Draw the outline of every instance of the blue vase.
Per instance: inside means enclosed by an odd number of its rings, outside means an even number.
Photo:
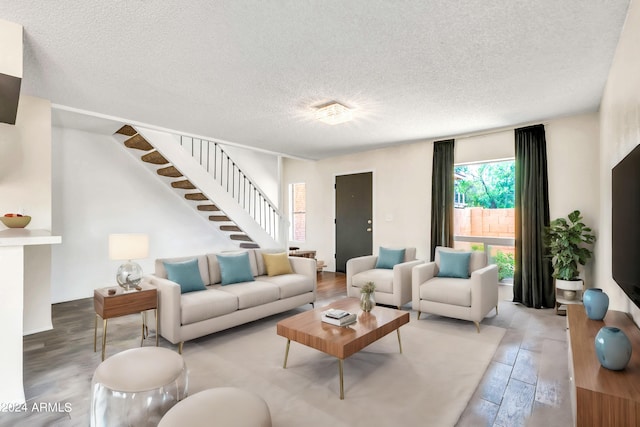
[[[588,288],[583,295],[583,302],[588,318],[594,320],[602,320],[605,316],[608,309],[609,301],[608,295],[599,288]]]
[[[627,365],[631,357],[632,349],[630,341],[624,332],[618,328],[614,327],[604,326],[597,334],[595,338],[595,348],[598,359],[602,366],[611,370],[623,370]]]

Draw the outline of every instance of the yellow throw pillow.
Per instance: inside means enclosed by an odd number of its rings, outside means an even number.
[[[269,254],[271,253],[262,253],[263,258],[266,268],[268,276],[275,276],[285,274],[289,274],[293,273],[288,257],[287,253],[283,252],[284,253]]]

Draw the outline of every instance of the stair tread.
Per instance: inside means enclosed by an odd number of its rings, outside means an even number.
[[[209,218],[209,220],[214,221],[218,221],[230,222],[231,220],[230,218],[225,215],[210,215]]]
[[[233,234],[228,237],[232,240],[241,241],[246,241],[251,242],[253,241],[248,235],[244,234]]]
[[[161,165],[170,163],[169,162],[169,161],[157,151],[153,151],[142,156],[141,159],[146,162],[149,163]]]
[[[173,166],[169,166],[167,167],[161,168],[157,170],[157,173],[162,176],[177,178],[184,176]]]
[[[229,231],[240,232],[244,231],[242,229],[235,225],[222,225],[224,226],[220,226],[220,230],[225,231]]]
[[[136,134],[124,142],[125,146],[132,149],[136,149],[144,151],[149,151],[155,149],[145,138],[138,134]]]
[[[128,136],[132,136],[136,134],[137,134],[137,132],[132,126],[128,125],[125,125],[115,132],[116,134],[120,134]]]
[[[200,211],[220,211],[220,210],[215,204],[211,204],[209,205],[198,205],[197,208]]]
[[[252,242],[250,243],[246,243],[242,242],[244,243],[240,243],[239,247],[241,248],[252,249],[260,248],[260,246],[256,243]]]
[[[187,200],[196,200],[200,201],[204,200],[208,200],[208,199],[204,194],[200,193],[188,193],[184,195]]]
[[[183,180],[179,181],[175,181],[171,183],[172,188],[191,189],[196,189],[196,187],[188,180]]]

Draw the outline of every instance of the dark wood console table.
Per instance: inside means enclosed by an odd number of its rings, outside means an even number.
[[[597,321],[588,319],[583,305],[570,305],[567,310],[568,314],[570,368],[572,372],[574,389],[572,393],[574,416],[574,424],[581,427],[630,426],[640,426],[640,331],[628,314],[617,311],[608,311],[604,321]],[[631,341],[633,350],[631,359],[625,370],[619,371],[609,370],[601,366],[595,352],[594,340],[597,333],[604,326],[614,326],[622,329]]]

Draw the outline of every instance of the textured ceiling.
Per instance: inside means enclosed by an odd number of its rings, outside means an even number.
[[[482,131],[597,110],[628,7],[629,0],[468,0],[464,1],[300,0],[191,0],[101,0],[0,0],[0,18],[24,25],[24,75],[22,93],[50,99],[54,104],[306,158],[321,158],[404,142]],[[355,109],[355,121],[333,126],[313,120],[313,107],[334,99]]]

